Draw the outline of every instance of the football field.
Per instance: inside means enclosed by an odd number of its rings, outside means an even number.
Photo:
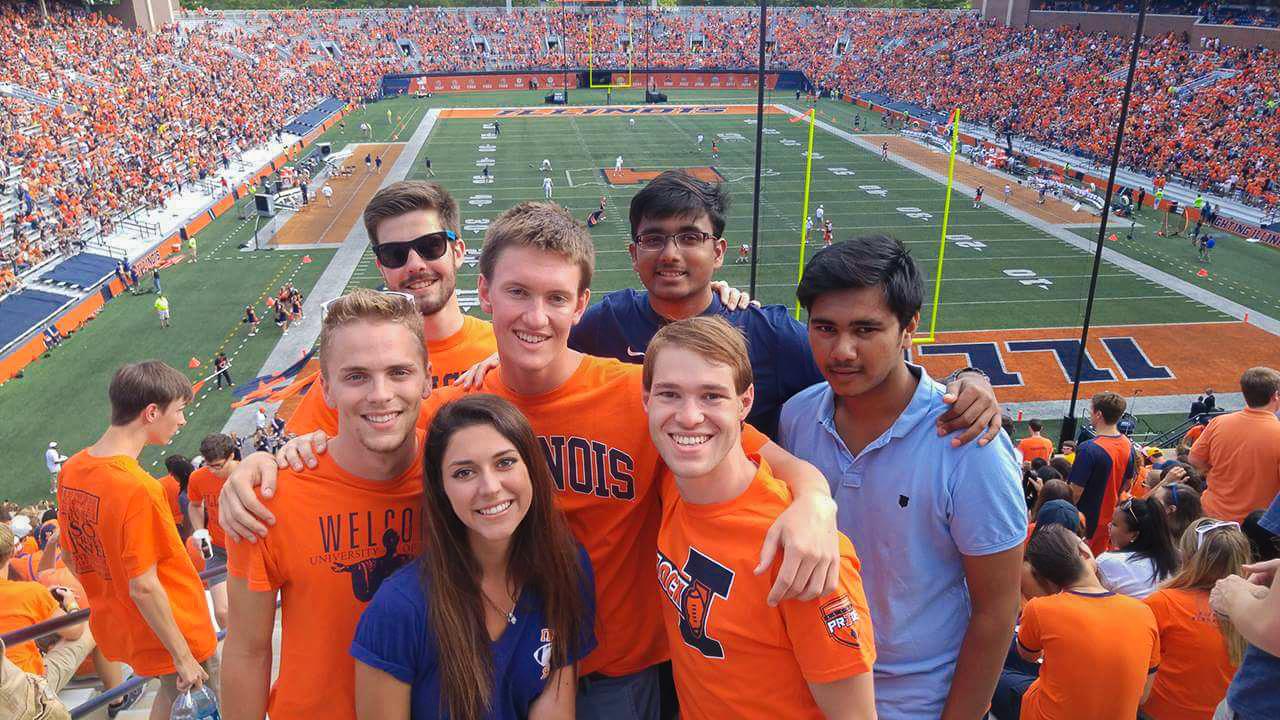
[[[879,115],[843,103],[820,101],[810,174],[807,122],[791,122],[786,108],[802,109],[789,94],[766,97],[756,298],[792,307],[800,260],[807,176],[809,219],[821,208],[837,240],[870,233],[889,233],[907,244],[927,280],[921,341],[912,355],[936,376],[969,364],[985,369],[1014,415],[1060,417],[1069,396],[1093,258],[1089,246],[1098,219],[1051,198],[1042,208],[1016,181],[958,162],[940,277],[946,158],[882,128]],[[745,290],[750,286],[750,265],[736,262],[739,246],[751,240],[755,128],[754,92],[675,91],[664,106],[618,105],[638,101],[641,91],[614,91],[607,107],[604,91],[574,91],[574,105],[552,111],[533,93],[460,93],[428,99],[403,97],[370,105],[320,137],[338,151],[352,142],[404,143],[428,116],[434,124],[407,177],[428,178],[424,158],[460,204],[468,256],[458,283],[460,303],[472,314],[480,314],[475,289],[477,257],[488,222],[517,201],[543,199],[543,177],[553,180],[552,198],[583,220],[606,198],[606,220],[591,229],[598,253],[592,296],[639,284],[627,253],[629,201],[647,179],[666,169],[683,169],[727,183],[733,199],[725,233],[729,249],[717,277]],[[33,500],[48,492],[42,452],[51,438],[69,455],[95,440],[108,419],[105,386],[120,363],[158,356],[196,378],[207,376],[215,352],[229,352],[237,382],[254,377],[279,338],[263,300],[289,279],[309,297],[333,250],[281,248],[252,252],[253,224],[228,213],[201,233],[202,262],[179,264],[162,272],[173,307],[174,328],[159,330],[149,296],[120,298],[106,305],[97,319],[0,390],[0,441],[13,466],[0,484],[0,499]],[[1280,364],[1280,342],[1264,326],[1280,313],[1280,252],[1224,234],[1205,278],[1185,238],[1155,237],[1158,219],[1139,216],[1131,240],[1125,223],[1107,248],[1119,253],[1101,264],[1089,343],[1084,354],[1082,395],[1110,388],[1132,399],[1135,414],[1152,416],[1184,410],[1187,397],[1209,386],[1230,393],[1244,367]],[[162,458],[171,451],[195,455],[200,437],[221,429],[231,412],[230,391],[204,387],[172,447],[145,450],[142,466],[160,475]],[[366,250],[348,284],[377,287],[381,279]],[[264,323],[253,338],[239,321],[245,304],[255,304]],[[824,245],[816,223],[804,239],[806,258]],[[984,202],[975,208],[969,191],[975,181],[985,184]],[[355,129],[362,120],[374,125],[371,138],[358,138]],[[1003,202],[1003,183],[1014,182],[1012,203]],[[891,145],[889,161],[882,161],[878,148]]]

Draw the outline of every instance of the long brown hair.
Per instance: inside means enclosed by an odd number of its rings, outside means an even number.
[[[1205,532],[1202,542],[1196,529],[1218,520],[1206,517],[1194,521],[1186,529],[1179,540],[1179,547],[1183,562],[1182,570],[1162,585],[1163,589],[1186,589],[1209,593],[1217,581],[1231,575],[1243,575],[1242,566],[1252,560],[1252,550],[1248,539],[1238,527],[1224,526]],[[1246,643],[1239,632],[1229,620],[1219,616],[1218,624],[1227,646],[1230,661],[1235,667],[1241,663]]]
[[[551,638],[550,669],[562,668],[580,653],[586,609],[582,594],[584,580],[578,560],[577,544],[560,510],[554,504],[552,475],[528,420],[509,402],[491,394],[473,394],[446,405],[437,412],[429,428],[424,453],[424,507],[428,539],[420,560],[425,593],[429,603],[428,620],[438,648],[443,702],[452,720],[478,720],[490,710],[493,666],[480,586],[480,568],[469,547],[467,528],[454,512],[444,490],[444,455],[453,436],[462,429],[479,425],[488,425],[514,445],[529,473],[532,490],[530,507],[511,538],[507,570],[517,587],[533,590],[540,599]]]

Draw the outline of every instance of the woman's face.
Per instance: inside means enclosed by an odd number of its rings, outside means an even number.
[[[528,511],[532,496],[531,481],[527,467],[513,443],[491,426],[483,424],[463,428],[453,434],[444,453],[442,471],[444,490],[454,512],[468,529],[473,546],[478,542],[490,543],[508,541]]]
[[[1128,521],[1132,520],[1128,515],[1129,511],[1117,506],[1109,525],[1109,536],[1112,547],[1123,550],[1136,539],[1138,532],[1129,530]]]

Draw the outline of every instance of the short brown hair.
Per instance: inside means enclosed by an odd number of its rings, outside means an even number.
[[[564,208],[556,203],[526,201],[516,205],[499,215],[487,229],[479,262],[480,273],[488,280],[492,280],[495,267],[500,254],[509,247],[528,247],[557,254],[578,266],[581,272],[580,293],[589,288],[594,270],[594,244],[587,228]]]
[[[1115,392],[1106,391],[1095,394],[1091,400],[1091,407],[1100,413],[1107,424],[1115,424],[1121,419],[1125,411],[1127,404],[1124,398]]]
[[[1266,406],[1275,394],[1280,391],[1280,371],[1264,366],[1257,366],[1244,371],[1240,381],[1243,396],[1247,406],[1251,408],[1260,408]]]
[[[111,424],[115,426],[127,425],[135,420],[144,409],[153,403],[164,410],[177,400],[188,402],[193,398],[191,383],[181,372],[158,360],[151,360],[123,365],[117,370],[109,386],[109,396],[111,407]]]
[[[206,463],[210,461],[216,461],[230,459],[234,456],[235,443],[228,435],[220,433],[213,433],[205,437],[200,444],[200,452]]]
[[[337,329],[358,321],[392,323],[402,325],[412,333],[418,346],[422,348],[422,357],[425,371],[427,358],[422,319],[417,310],[416,304],[406,296],[396,293],[385,293],[366,288],[358,288],[333,300],[326,307],[319,339],[322,376],[327,378],[327,373],[329,354],[326,350],[332,341],[332,335]]]
[[[720,317],[694,317],[671,323],[661,328],[650,341],[646,349],[643,367],[643,386],[645,390],[651,389],[656,358],[661,351],[670,345],[694,352],[711,362],[727,366],[733,374],[735,392],[743,394],[753,382],[753,374],[744,334]]]
[[[395,182],[377,192],[369,202],[363,213],[363,219],[371,244],[378,245],[378,225],[385,220],[417,210],[431,210],[437,212],[444,227],[460,238],[459,211],[457,203],[449,192],[439,183],[419,180]]]
[[[0,565],[12,558],[15,553],[15,535],[7,523],[0,521]]]

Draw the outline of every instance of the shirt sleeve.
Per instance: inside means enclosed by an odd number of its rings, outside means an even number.
[[[317,378],[304,395],[300,403],[285,425],[285,430],[294,434],[303,434],[318,430],[324,430],[327,436],[334,437],[337,433],[337,419],[336,412],[325,403],[321,386],[321,379]]]
[[[140,484],[136,488],[126,502],[124,520],[118,534],[121,559],[127,578],[132,579],[140,576],[172,555],[168,534],[172,534],[177,538],[171,516],[160,500]],[[155,491],[160,494],[157,486]]]
[[[578,644],[571,649],[570,658],[572,662],[579,662],[597,647],[597,641],[594,631],[594,625],[596,613],[595,581],[593,567],[584,547],[578,545],[578,560],[582,575],[580,579],[580,593],[584,606],[584,614],[582,618],[581,632]]]
[[[1149,665],[1149,672],[1155,672],[1159,667],[1161,660],[1161,645],[1158,625],[1153,614],[1151,618],[1150,627],[1151,640],[1152,644]]]
[[[1016,641],[1023,650],[1032,653],[1037,653],[1043,650],[1038,617],[1040,598],[1032,598],[1024,608],[1016,637]]]
[[[37,618],[37,622],[42,622],[52,617],[61,607],[44,585],[36,585],[31,588],[31,603],[32,617]]]
[[[815,601],[792,600],[781,603],[779,607],[796,660],[806,681],[812,683],[827,683],[871,671],[876,656],[872,623],[860,577],[856,568],[851,544],[842,535],[841,540],[842,553],[839,585],[836,591]]]
[[[758,455],[761,449],[771,441],[768,436],[758,430],[749,423],[744,423],[740,440],[743,450],[749,455]]]
[[[1263,517],[1259,521],[1259,525],[1270,532],[1274,534],[1280,535],[1280,494],[1278,494]]]
[[[605,314],[603,303],[597,303],[586,310],[577,324],[571,327],[567,345],[573,350],[595,356],[601,356],[596,340],[600,331],[601,322]]]
[[[963,449],[952,472],[950,507],[950,533],[960,553],[970,556],[992,555],[1020,545],[1025,541],[1027,530],[1027,509],[1019,472],[1012,461],[1011,444],[1003,433],[996,441],[984,447],[973,444]]]
[[[411,684],[424,668],[435,661],[436,649],[433,641],[428,638],[426,602],[421,587],[416,583],[386,582],[377,592],[361,616],[350,650],[351,656],[362,663],[386,673],[406,684]],[[418,593],[418,597],[411,597],[410,592]]]
[[[1212,420],[1201,432],[1194,442],[1189,452],[1189,459],[1204,461],[1208,461],[1213,437],[1216,433],[1218,423]]]
[[[276,563],[273,554],[273,539],[270,530],[268,536],[255,543],[245,542],[227,537],[227,570],[229,575],[246,580],[249,589],[258,592],[272,592],[282,587],[286,579]]]
[[[1099,467],[1093,449],[1097,446],[1091,445],[1081,445],[1077,452],[1075,460],[1068,475],[1067,482],[1086,489],[1094,480],[1095,476],[1106,469]]]

